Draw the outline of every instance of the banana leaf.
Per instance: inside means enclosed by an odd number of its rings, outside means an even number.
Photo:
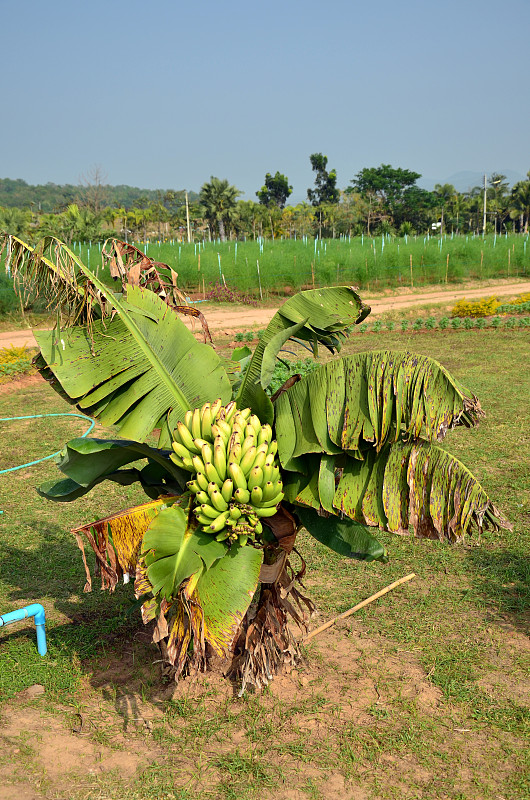
[[[96,557],[96,574],[101,574],[101,588],[113,591],[120,578],[135,573],[143,538],[150,524],[163,509],[182,502],[181,496],[168,496],[128,509],[116,513],[91,523],[79,526],[72,530],[82,554],[87,580],[84,591],[89,592],[92,587],[92,579],[85,555],[83,540],[81,534],[85,536]]]
[[[219,656],[227,656],[238,633],[241,622],[250,604],[258,583],[263,554],[261,550],[235,545],[229,548],[195,526],[181,508],[174,506],[164,510],[154,519],[144,537],[142,546],[147,578],[158,603],[164,598],[172,610],[172,617],[168,626],[168,654],[177,671],[183,667],[183,643],[193,639],[195,649],[202,650],[206,641]]]
[[[307,375],[277,398],[276,405],[276,432],[280,458],[285,468],[289,469],[291,460],[307,453],[323,452],[332,455],[344,451],[360,459],[364,457],[363,452],[373,447],[379,452],[388,441],[413,441],[423,432],[426,439],[441,441],[449,429],[458,425],[473,426],[484,416],[478,399],[448,373],[442,365],[430,358],[405,352],[376,351],[347,356],[322,366]]]
[[[230,381],[218,357],[210,347],[197,342],[194,336],[164,301],[150,290],[131,285],[123,286],[124,294],[115,294],[65,245],[52,237],[45,237],[33,248],[16,238],[5,236],[4,243],[8,243],[8,257],[13,273],[34,290],[44,292],[50,304],[65,321],[66,329],[61,330],[59,323],[54,331],[34,332],[41,351],[37,366],[60,394],[105,425],[114,425],[126,437],[143,440],[156,428],[161,428],[159,446],[170,445],[170,431],[189,409],[220,397],[226,403],[231,397]]]
[[[318,345],[322,344],[331,352],[339,351],[350,327],[361,322],[370,312],[370,308],[363,304],[358,294],[351,287],[333,287],[303,291],[286,301],[275,314],[260,339],[238,391],[236,401],[239,407],[249,406],[264,421],[273,422],[273,408],[264,391],[270,383],[279,351],[290,338],[308,342],[315,357],[318,352]]]
[[[126,303],[114,296],[102,286],[117,313],[111,321],[97,320],[90,327],[77,327],[64,332],[57,331],[35,332],[42,357],[71,402],[104,425],[113,425],[125,437],[142,441],[156,428],[161,428],[158,447],[170,445],[169,430],[184,418],[186,411],[218,398],[227,403],[231,395],[229,379],[216,354],[208,345],[201,344],[163,301],[148,290],[130,286]]]
[[[410,526],[417,537],[459,542],[475,527],[481,532],[483,528],[512,530],[512,526],[494,505],[481,485],[466,467],[447,451],[426,441],[420,440],[414,443],[387,443],[378,454],[373,448],[362,461],[342,455],[335,456],[335,490],[332,504],[335,514],[342,514],[359,523],[400,534],[407,534]],[[306,456],[306,475],[284,473],[284,487],[285,499],[293,504],[312,508],[322,513],[329,500],[329,479],[321,485],[319,465],[320,456]],[[326,501],[319,495],[323,485]]]
[[[340,520],[335,516],[320,516],[313,508],[296,508],[296,514],[308,532],[321,543],[343,556],[354,559],[368,561],[380,561],[384,563],[388,561],[386,550],[382,544],[369,532],[365,526],[357,522],[345,519]]]
[[[147,576],[152,586],[152,594],[162,596],[168,601],[177,596],[181,584],[193,574],[200,575],[204,569],[209,569],[216,560],[226,555],[227,547],[199,528],[189,524],[187,513],[181,507],[172,507],[164,510],[153,522],[144,536],[142,548],[147,571]]]
[[[127,440],[77,438],[70,441],[55,459],[57,466],[68,478],[48,481],[40,486],[37,491],[43,496],[52,500],[68,502],[84,495],[105,479],[126,485],[139,480],[148,496],[155,497],[162,493],[169,494],[186,492],[186,484],[190,474],[178,468],[169,458],[170,452],[151,447],[143,443]],[[119,470],[121,467],[144,458],[148,458],[148,464],[142,469]]]

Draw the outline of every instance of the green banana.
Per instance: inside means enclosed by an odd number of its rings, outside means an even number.
[[[201,438],[201,412],[199,408],[193,410],[191,425],[191,432],[194,439]]]
[[[198,455],[194,455],[191,460],[192,460],[193,467],[194,467],[197,473],[201,473],[205,474],[206,470],[205,469],[205,465],[203,461]]]
[[[211,502],[218,512],[225,512],[228,508],[228,504],[223,498],[221,493],[216,486],[215,490],[210,491],[209,494]]]
[[[173,451],[175,452],[177,456],[181,458],[181,459],[190,457],[190,451],[185,446],[178,442],[174,441],[172,444]]]
[[[224,530],[223,530],[215,536],[216,540],[216,541],[221,542],[227,539],[230,535],[228,531]]]
[[[197,500],[200,504],[210,504],[210,495],[206,492],[202,490],[199,490],[199,491],[195,493]]]
[[[262,500],[262,490],[260,486],[256,485],[256,486],[252,487],[250,495],[250,503],[255,506],[260,504]]]
[[[265,484],[271,481],[271,477],[274,464],[274,460],[273,457],[268,455],[264,464],[262,468],[263,472],[263,483]]]
[[[232,497],[233,491],[233,479],[227,478],[224,482],[221,488],[221,493],[224,500],[228,503]]]
[[[193,415],[193,410],[187,410],[185,414],[185,419],[184,423],[189,430],[191,430],[191,426]]]
[[[245,504],[249,503],[250,497],[250,493],[247,488],[237,488],[234,494],[234,498],[240,503]]]
[[[263,482],[263,470],[258,466],[256,466],[251,469],[247,478],[247,486],[249,490],[253,490],[254,487],[261,486]]]
[[[219,419],[216,421],[216,425],[226,443],[228,441],[232,433],[232,428],[225,420]]]
[[[169,457],[172,462],[176,464],[179,468],[185,469],[185,467],[182,459],[174,453],[170,453]]]
[[[242,470],[240,465],[233,462],[229,464],[229,470],[230,476],[236,489],[247,489],[247,483],[246,478]]]
[[[226,454],[226,450],[224,447],[216,446],[213,453],[213,462],[214,466],[217,471],[222,483],[226,477],[227,471]]]
[[[274,516],[277,512],[276,506],[271,507],[265,507],[255,508],[255,512],[258,517],[269,517]]]
[[[194,443],[193,438],[189,430],[185,424],[180,421],[177,424],[177,429],[178,435],[182,444],[193,454],[200,452],[199,448],[196,447]]]
[[[223,481],[219,475],[213,463],[208,461],[205,465],[205,473],[209,481],[215,483],[219,488],[223,483]]]
[[[245,435],[241,447],[241,451],[242,457],[244,456],[250,447],[256,447],[256,437],[253,435]]]
[[[259,446],[264,443],[270,444],[269,443],[272,437],[272,427],[268,424],[266,424],[261,427],[257,437]]]
[[[264,509],[269,508],[274,506],[275,507],[280,503],[284,496],[283,492],[279,492],[276,496],[267,501],[262,500],[259,504],[258,508]]]
[[[210,409],[211,423],[213,425],[215,421],[215,419],[222,405],[222,399],[218,399],[211,405]]]
[[[229,515],[229,511],[225,511],[220,514],[212,522],[207,528],[207,532],[215,533],[220,532],[225,525],[227,519]]]
[[[254,431],[255,435],[257,436],[262,427],[259,418],[254,414],[252,414],[249,418],[248,423]]]
[[[201,438],[208,440],[211,435],[211,418],[210,409],[211,407],[209,403],[207,403],[202,407],[201,416]]]
[[[268,450],[268,455],[270,455],[275,456],[277,452],[278,448],[278,445],[276,440],[274,440],[269,443]]]
[[[206,517],[206,516],[202,514],[196,509],[194,512],[197,520],[202,526],[206,526],[210,525],[212,521],[212,517]]]
[[[239,519],[242,515],[242,513],[240,509],[233,505],[230,509],[230,518],[235,521]]]
[[[268,481],[262,485],[262,501],[265,502],[272,499],[279,493],[278,484],[277,482]]]
[[[251,445],[242,456],[239,465],[244,475],[248,475],[254,464],[254,460],[256,455],[256,449],[254,445]]]
[[[262,449],[261,452],[257,452],[253,463],[253,467],[260,467],[260,468],[264,465],[266,458],[266,454]]]
[[[196,480],[202,490],[206,491],[208,487],[208,480],[206,476],[203,472],[197,472],[196,476]]]
[[[240,547],[241,546],[245,546],[247,543],[248,539],[248,535],[244,534],[240,534],[238,539]]]
[[[208,443],[204,443],[201,449],[201,456],[204,463],[205,464],[213,461],[213,451],[212,446]]]
[[[236,442],[233,447],[229,450],[227,458],[228,463],[233,462],[240,464],[241,454],[241,444]]]
[[[200,505],[201,512],[203,516],[209,517],[211,523],[211,519],[215,519],[220,514],[219,510],[213,507],[210,503],[204,503]]]
[[[220,437],[222,439],[223,445],[225,448],[229,439],[229,435],[222,431],[222,430],[216,422],[214,425],[213,423],[211,428],[212,434],[214,438]]]

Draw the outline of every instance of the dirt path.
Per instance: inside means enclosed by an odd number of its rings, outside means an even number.
[[[429,304],[446,303],[451,306],[456,300],[492,296],[511,296],[530,291],[530,281],[522,282],[502,282],[498,281],[478,288],[473,284],[461,289],[450,288],[441,290],[437,288],[427,291],[416,293],[409,289],[390,295],[363,295],[363,300],[372,307],[372,315],[384,312]],[[262,328],[267,325],[277,307],[252,307],[242,306],[218,308],[214,306],[200,307],[204,312],[210,329],[217,332],[232,331],[236,329],[246,330],[253,327]],[[36,347],[36,342],[31,330],[15,330],[17,331],[0,332],[0,348],[11,346],[21,346]],[[199,325],[195,322],[194,327],[196,331]],[[189,322],[189,326],[193,328],[193,323]]]

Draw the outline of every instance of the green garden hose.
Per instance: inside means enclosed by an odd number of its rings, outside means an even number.
[[[82,434],[81,438],[87,437],[91,432],[95,426],[95,420],[87,415],[72,413],[49,413],[47,414],[41,414],[20,416],[0,418],[0,422],[16,420],[33,419],[52,417],[77,417],[89,421],[91,426]],[[39,463],[51,459],[60,454],[60,450],[51,454],[35,460],[20,465],[5,469],[0,469],[0,475],[16,471]],[[0,509],[0,514],[4,513]]]

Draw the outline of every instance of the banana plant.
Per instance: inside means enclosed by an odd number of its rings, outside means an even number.
[[[294,548],[301,527],[323,544],[349,559],[386,561],[389,556],[371,529],[458,542],[475,529],[511,527],[467,468],[439,445],[450,429],[475,426],[484,415],[477,398],[433,359],[404,352],[377,351],[339,357],[348,333],[371,312],[352,287],[336,287],[303,291],[285,301],[272,318],[253,353],[240,349],[234,356],[242,369],[233,376],[210,345],[199,343],[164,300],[146,286],[124,284],[117,294],[60,242],[48,240],[33,248],[17,245],[15,262],[18,273],[27,279],[47,271],[60,289],[58,306],[74,292],[79,312],[60,315],[55,330],[34,332],[40,348],[36,366],[64,398],[120,435],[118,439],[72,439],[56,461],[63,476],[39,487],[42,496],[65,503],[93,490],[103,479],[125,484],[140,482],[150,502],[74,529],[84,560],[89,591],[93,582],[84,547],[94,550],[102,587],[113,590],[119,580],[132,578],[144,623],[154,621],[154,635],[177,678],[187,669],[205,669],[212,654],[231,660],[229,674],[244,687],[265,685],[282,665],[301,656],[287,622],[290,616],[304,631],[314,606],[298,589],[307,566]],[[305,377],[293,376],[274,395],[268,390],[277,360],[288,341],[299,342],[317,358],[324,347],[332,357]]]

